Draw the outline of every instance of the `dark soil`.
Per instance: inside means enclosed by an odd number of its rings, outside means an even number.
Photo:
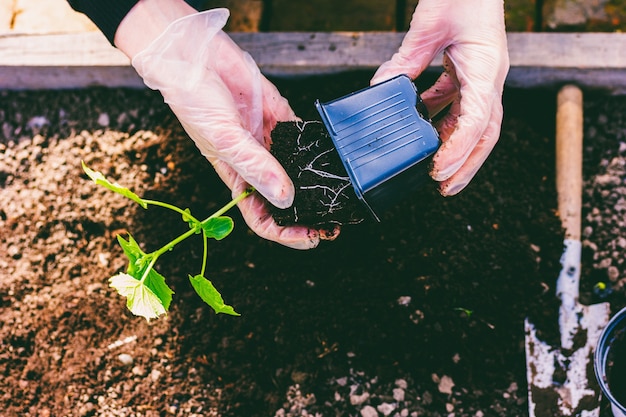
[[[269,208],[278,225],[288,225],[301,224],[315,226],[327,226],[359,223],[372,217],[358,199],[349,177],[328,133],[322,122],[313,120],[301,122],[281,122],[273,129],[271,152],[285,168],[295,187],[295,196],[293,205],[287,209]]]
[[[554,180],[554,91],[507,91],[502,139],[474,181],[458,196],[444,199],[431,187],[386,213],[380,223],[369,221],[343,227],[339,238],[308,252],[295,251],[261,239],[250,232],[235,211],[235,230],[229,238],[211,245],[209,277],[242,317],[216,316],[194,293],[186,277],[199,271],[202,253],[199,241],[180,244],[158,267],[175,291],[169,316],[149,323],[127,312],[124,300],[106,284],[109,277],[127,267],[114,235],[128,230],[148,250],[182,232],[186,224],[157,209],[145,210],[87,181],[80,168],[80,159],[141,195],[187,206],[196,214],[209,213],[230,199],[230,194],[182,130],[156,92],[92,89],[81,91],[0,93],[0,314],[0,407],[2,416],[254,416],[357,415],[444,416],[521,416],[527,413],[523,319],[530,316],[547,342],[555,342],[557,326],[555,288],[563,237],[557,214]],[[275,81],[303,120],[315,119],[314,99],[329,100],[365,86],[371,74],[358,74]],[[603,233],[601,221],[586,236],[586,276],[605,273],[594,253],[611,260],[616,249],[603,254],[616,231]],[[602,160],[618,147],[595,130],[602,149],[592,156]],[[616,286],[610,298],[614,311],[624,305],[623,289]],[[608,114],[610,107],[595,105],[589,114]],[[602,169],[597,163],[585,171],[589,180]],[[603,210],[593,218],[608,216]]]

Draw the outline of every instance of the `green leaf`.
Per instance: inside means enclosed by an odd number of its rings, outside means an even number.
[[[136,258],[145,254],[141,249],[138,244],[128,232],[128,241],[124,240],[121,235],[117,235],[117,239],[124,252],[127,256],[131,255]]]
[[[200,275],[193,276],[189,275],[190,282],[195,290],[202,300],[214,309],[217,314],[222,313],[236,316],[240,316],[240,314],[234,311],[233,307],[225,304],[221,295],[211,282],[207,279]]]
[[[130,311],[137,316],[141,316],[149,320],[160,316],[166,314],[167,308],[159,297],[147,286],[140,281],[128,274],[121,273],[109,278],[110,286],[116,289],[119,294],[127,298],[127,306]]]
[[[140,281],[144,276],[152,258],[151,256],[144,253],[136,242],[129,233],[127,242],[118,234],[118,241],[129,261],[127,273],[136,280]],[[147,274],[143,284],[151,290],[158,298],[167,311],[168,310],[174,293],[166,283],[165,278],[152,267]]]
[[[166,283],[165,278],[160,274],[153,268],[149,272],[147,277],[144,282],[146,286],[152,290],[152,291],[161,301],[166,310],[168,310],[172,300],[172,295],[174,292]]]
[[[234,222],[230,217],[224,216],[218,217],[213,217],[209,219],[202,223],[202,228],[205,234],[208,238],[212,238],[216,240],[220,240],[224,238],[229,235],[232,231],[234,227]]]
[[[190,229],[194,228],[195,224],[195,222],[192,216],[189,208],[187,208],[183,210],[182,219],[185,222],[189,224]]]
[[[117,235],[117,239],[124,252],[124,253],[129,260],[129,265],[127,271],[127,273],[141,280],[141,271],[145,269],[147,260],[146,255],[141,249],[137,243],[129,233],[128,235],[128,241],[124,240],[121,235]]]
[[[131,191],[127,188],[120,185],[116,183],[112,183],[101,173],[97,171],[92,170],[86,165],[84,161],[81,161],[82,167],[84,171],[93,182],[97,184],[105,187],[136,202],[141,205],[145,209],[149,205],[142,199],[137,195]]]

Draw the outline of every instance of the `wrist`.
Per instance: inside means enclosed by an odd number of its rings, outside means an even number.
[[[171,23],[185,16],[198,12],[182,0],[140,0],[128,13],[121,22],[115,34],[114,43],[116,47],[124,53],[131,59],[137,54],[149,46],[156,38],[160,36]]]

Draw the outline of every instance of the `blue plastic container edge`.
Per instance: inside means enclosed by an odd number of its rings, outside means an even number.
[[[363,196],[362,191],[361,193],[362,188],[358,180],[355,176],[348,162],[344,158],[340,158],[343,165],[350,178],[352,184],[356,194],[359,199],[364,202]],[[319,99],[315,101],[315,105],[317,109],[323,120],[325,126],[328,130],[332,124],[327,113]],[[336,149],[337,145],[334,138],[332,134],[330,136]],[[371,212],[371,207],[365,203],[368,208]],[[358,92],[349,94],[352,95],[358,93]]]
[[[315,101],[315,105],[326,127],[337,150],[338,145],[335,137],[338,133],[334,131],[331,118],[327,112],[325,106],[329,106],[336,102],[348,99],[353,96],[364,92],[378,86],[385,84],[392,83],[398,79],[401,78],[406,80],[406,84],[410,85],[415,95],[415,102],[412,106],[423,123],[425,127],[432,129],[432,132],[437,139],[437,144],[436,150],[440,144],[438,133],[430,123],[428,112],[413,81],[406,75],[399,75],[390,79],[375,85],[367,87],[327,102],[322,103],[319,99]],[[391,187],[395,179],[404,177],[404,174],[419,165],[425,160],[431,158],[434,152],[409,165],[402,170],[383,180],[366,191],[357,176],[348,160],[343,157],[342,153],[338,151],[340,158],[345,169],[349,176],[358,199],[364,204],[372,216],[376,221],[380,222],[380,219],[372,205],[368,201],[368,197],[374,199],[379,202],[388,198],[381,198],[381,194],[376,193],[376,191],[387,191],[387,195],[391,189],[387,190],[377,190],[377,187],[382,184],[386,184]]]
[[[594,369],[597,381],[603,393],[611,404],[615,414],[615,408],[624,415],[626,415],[626,406],[620,403],[612,394],[608,386],[606,378],[606,363],[610,346],[614,338],[616,331],[626,331],[626,307],[613,316],[599,337],[594,356]]]

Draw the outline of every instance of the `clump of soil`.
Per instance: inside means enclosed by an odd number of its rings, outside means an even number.
[[[285,210],[270,206],[270,212],[279,225],[303,224],[312,226],[336,224],[355,224],[371,217],[357,197],[350,179],[327,131],[323,123],[318,121],[279,122],[272,132],[272,141],[271,152],[283,166],[294,183],[295,189],[295,197],[293,205]]]

